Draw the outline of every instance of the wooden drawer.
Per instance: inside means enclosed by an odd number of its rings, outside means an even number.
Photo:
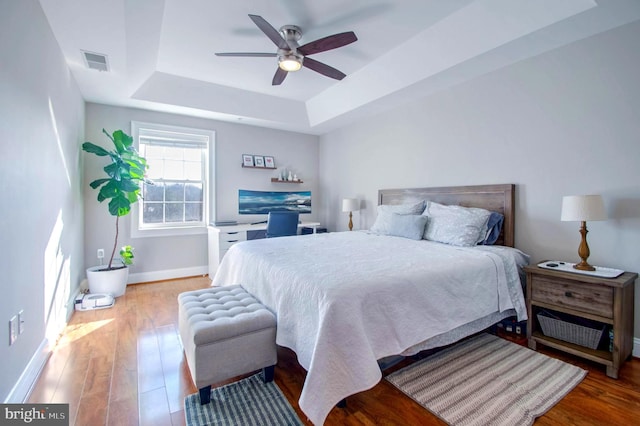
[[[533,303],[540,302],[576,310],[582,312],[601,316],[605,318],[613,318],[613,288],[608,286],[586,283],[580,283],[569,280],[557,278],[549,278],[542,276],[534,275],[531,281],[531,295]]]

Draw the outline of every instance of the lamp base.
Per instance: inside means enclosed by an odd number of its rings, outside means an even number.
[[[589,246],[588,246],[586,237],[588,232],[586,225],[586,221],[582,221],[580,230],[581,238],[581,242],[578,250],[578,254],[581,259],[580,263],[574,265],[574,269],[588,271],[595,271],[595,268],[587,263],[587,260],[590,254]]]
[[[592,266],[585,261],[583,260],[579,263],[574,265],[573,268],[575,269],[587,271],[595,271],[595,267]]]

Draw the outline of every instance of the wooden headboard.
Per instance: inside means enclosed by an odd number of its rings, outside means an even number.
[[[400,189],[386,189],[378,191],[378,204],[402,204],[427,200],[447,205],[460,205],[466,207],[477,207],[503,214],[505,219],[501,233],[495,244],[514,247],[514,218],[515,184],[501,184],[499,185],[487,185],[447,187]]]

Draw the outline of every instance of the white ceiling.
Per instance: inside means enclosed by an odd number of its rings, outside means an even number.
[[[39,0],[85,99],[90,102],[136,107],[316,134],[322,134],[362,117],[388,109],[521,60],[636,20],[640,19],[640,0],[247,0]],[[338,82],[306,68],[288,75],[281,86],[271,86],[271,80],[277,66],[276,58],[216,57],[214,52],[276,52],[276,47],[249,19],[248,14],[259,14],[277,29],[286,24],[298,25],[303,31],[302,44],[339,32],[354,31],[359,41],[338,49],[317,54],[313,58],[343,71],[348,77]],[[81,50],[108,55],[110,72],[91,71],[84,64]]]

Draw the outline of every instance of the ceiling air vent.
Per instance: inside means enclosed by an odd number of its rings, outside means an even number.
[[[109,71],[107,56],[102,54],[89,52],[85,51],[82,51],[83,56],[86,66],[90,69],[101,71]]]

